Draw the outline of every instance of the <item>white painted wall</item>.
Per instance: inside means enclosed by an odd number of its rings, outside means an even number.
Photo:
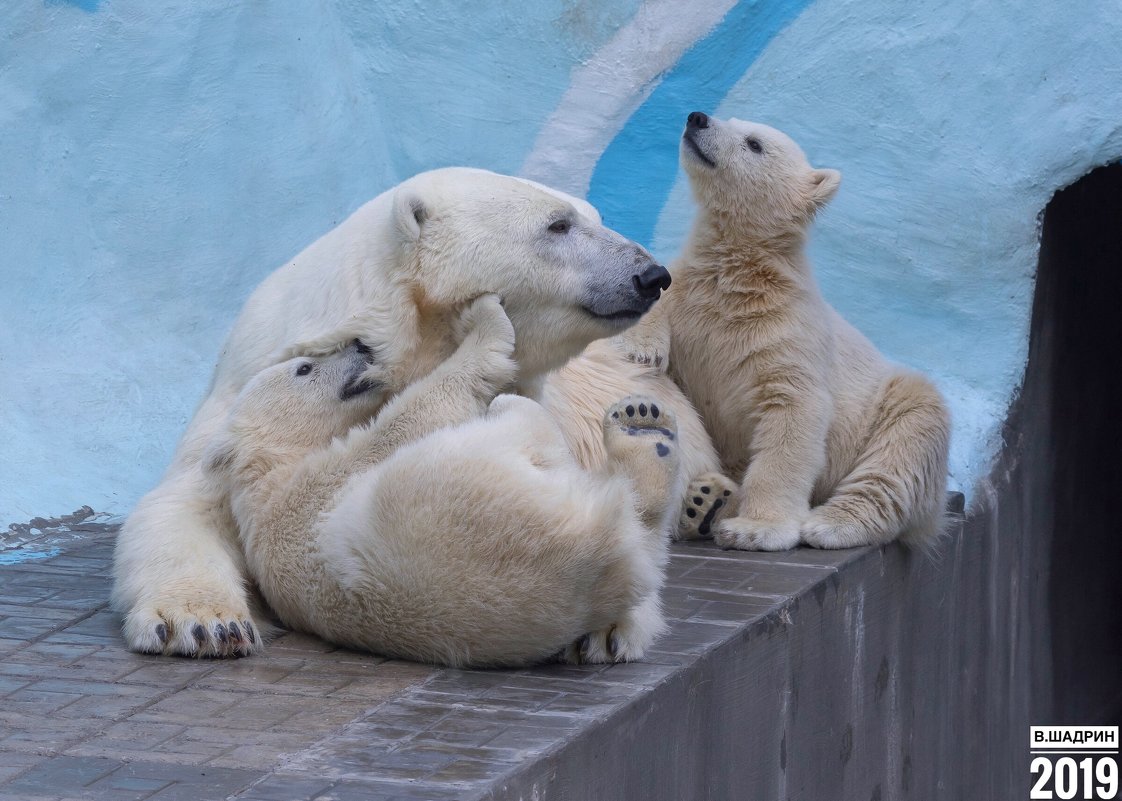
[[[687,5],[659,0],[504,2],[466,6],[452,0],[273,4],[118,0],[18,4],[6,13],[0,54],[0,524],[68,512],[82,505],[122,514],[155,483],[206,384],[219,344],[245,296],[264,275],[379,191],[418,170],[455,163],[519,173],[589,194],[612,224],[671,258],[692,212],[674,163],[680,126],[691,109],[766,121],[794,134],[815,162],[843,170],[843,191],[820,221],[814,247],[826,295],[891,355],[933,373],[950,399],[957,419],[952,465],[957,485],[968,489],[987,472],[1005,409],[1023,370],[1036,247],[1036,217],[1053,191],[1098,164],[1122,157],[1122,15],[1112,0],[1079,3],[855,0],[699,0]]]

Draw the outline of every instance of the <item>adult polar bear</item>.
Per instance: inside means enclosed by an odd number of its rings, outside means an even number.
[[[603,411],[624,395],[647,394],[677,412],[682,477],[667,498],[668,508],[680,509],[690,478],[717,471],[719,461],[699,419],[678,389],[667,379],[630,362],[608,342],[589,343],[621,332],[648,309],[668,277],[643,249],[602,226],[597,211],[587,203],[533,183],[480,170],[449,168],[420,174],[375,198],[266,279],[248,299],[223,349],[208,392],[183,437],[163,481],[139,502],[120,532],[115,552],[113,606],[124,615],[124,634],[129,647],[141,652],[205,656],[251,654],[263,645],[254,620],[244,560],[228,505],[203,474],[200,458],[246,383],[259,371],[295,355],[325,351],[356,337],[378,352],[379,373],[371,377],[395,391],[428,374],[456,349],[456,322],[467,303],[488,292],[500,295],[515,331],[520,392],[538,398],[558,423],[575,457],[588,469],[603,470],[608,461],[601,428]]]

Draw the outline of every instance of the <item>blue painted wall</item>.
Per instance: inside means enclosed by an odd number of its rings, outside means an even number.
[[[768,122],[792,133],[815,163],[843,170],[843,190],[819,223],[814,249],[825,294],[890,355],[933,373],[950,399],[957,419],[952,465],[957,485],[969,489],[987,472],[1004,412],[1023,370],[1036,247],[1036,218],[1052,191],[1122,153],[1122,19],[1114,2],[1083,1],[1078,10],[1043,0],[1012,2],[849,0],[651,0],[504,2],[465,6],[450,0],[260,4],[50,0],[8,10],[0,53],[0,525],[88,506],[122,514],[155,482],[204,389],[221,340],[246,295],[263,276],[380,190],[421,169],[459,163],[524,174],[591,197],[610,223],[671,258],[680,244],[692,209],[675,162],[681,119],[693,108]]]

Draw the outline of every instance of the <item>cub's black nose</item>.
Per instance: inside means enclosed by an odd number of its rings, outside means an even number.
[[[661,290],[667,289],[671,284],[671,276],[665,268],[657,264],[652,264],[642,272],[633,276],[632,281],[639,295],[645,299],[658,299]]]
[[[694,111],[689,114],[687,120],[687,126],[691,128],[706,129],[709,124],[709,117],[703,112]]]

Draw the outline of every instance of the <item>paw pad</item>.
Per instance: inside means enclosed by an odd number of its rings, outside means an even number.
[[[710,535],[727,511],[732,490],[735,484],[725,477],[715,473],[701,475],[690,484],[683,505],[677,535],[679,539],[691,539]]]

